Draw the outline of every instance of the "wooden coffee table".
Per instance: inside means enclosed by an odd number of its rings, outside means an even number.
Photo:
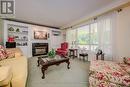
[[[67,63],[67,68],[70,69],[70,68],[69,64],[70,66],[69,58],[68,57],[60,58],[56,58],[58,59],[54,58],[50,59],[52,58],[46,58],[38,57],[38,58],[37,62],[39,67],[41,64],[41,67],[42,65],[41,70],[43,74],[42,79],[46,78],[45,77],[45,72],[48,68],[50,66],[54,65],[58,65],[62,63]]]

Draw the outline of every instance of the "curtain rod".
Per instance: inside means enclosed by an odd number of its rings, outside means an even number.
[[[118,11],[118,12],[123,8],[130,6],[130,2],[126,3],[122,5],[107,11],[103,13],[97,15],[89,18],[81,21],[81,22],[75,24],[68,27],[62,29],[74,28],[72,27],[74,27],[82,24],[89,21],[90,20],[91,20],[103,15],[113,11]]]

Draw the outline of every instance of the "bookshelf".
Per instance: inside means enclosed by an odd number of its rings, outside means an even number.
[[[14,37],[16,44],[16,46],[27,46],[28,44],[28,27],[24,26],[15,25],[11,24],[8,24],[7,27],[8,31],[7,29],[8,33],[8,37]]]

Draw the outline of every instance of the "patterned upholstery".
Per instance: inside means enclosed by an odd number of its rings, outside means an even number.
[[[0,60],[6,59],[8,56],[5,48],[4,47],[0,45]]]
[[[90,71],[90,78],[89,76],[90,87],[130,87],[130,76],[128,72],[130,65],[129,67],[126,63],[125,65],[116,63],[117,62],[105,61],[101,61],[97,60],[99,61],[93,61],[91,62]],[[101,86],[100,86],[101,82],[102,84],[106,84]],[[114,86],[115,85],[117,86]]]

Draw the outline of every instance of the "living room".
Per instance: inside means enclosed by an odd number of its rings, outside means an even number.
[[[56,1],[48,0],[47,1],[43,0],[38,1],[32,0],[9,0],[11,1],[4,0],[0,0],[1,9],[0,16],[0,87],[129,87],[130,85],[130,51],[129,47],[130,42],[129,38],[130,32],[130,10],[130,0],[60,0]]]

